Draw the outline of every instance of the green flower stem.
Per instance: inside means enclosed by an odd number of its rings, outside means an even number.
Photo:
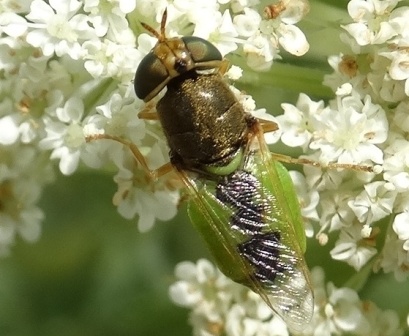
[[[339,25],[349,23],[351,20],[350,16],[348,15],[347,8],[349,0],[336,0],[338,1],[330,0],[310,0],[310,10],[306,17],[299,23],[307,22],[312,25],[316,27],[321,29],[326,28],[332,28],[339,29]],[[331,40],[326,42],[332,42]]]
[[[347,1],[310,1],[310,11],[302,21],[298,25],[305,34],[310,45],[310,49],[306,55],[301,58],[306,59],[318,60],[326,62],[329,55],[337,55],[342,52],[345,53],[348,49],[347,45],[340,40],[339,35],[343,30],[339,25],[350,23],[352,19],[348,16],[347,7]]]
[[[112,92],[119,86],[116,80],[106,78],[100,81],[96,81],[92,83],[93,85],[89,85],[85,87],[83,86],[79,89],[80,95],[83,99],[85,108],[85,115],[87,115],[94,112],[95,107],[102,104],[106,102],[106,97],[109,97]]]
[[[299,93],[302,92],[310,96],[314,96],[322,98],[333,98],[333,92],[322,84],[323,77],[326,72],[325,70],[303,67],[297,65],[280,63],[276,62],[272,67],[270,71],[266,72],[260,72],[256,73],[253,71],[245,69],[240,82],[244,84],[251,84],[252,86],[278,88],[288,90]]]
[[[373,266],[376,260],[376,257],[374,257],[359,271],[355,273],[345,282],[344,287],[347,287],[352,289],[356,291],[360,291],[365,285],[367,282],[369,278],[373,273]]]

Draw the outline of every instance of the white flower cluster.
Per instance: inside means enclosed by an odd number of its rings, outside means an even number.
[[[377,335],[390,336],[402,336],[404,332],[400,325],[400,321],[397,313],[391,310],[387,310],[383,311],[370,301],[362,301],[354,290],[347,287],[337,288],[330,282],[325,282],[325,275],[323,269],[319,267],[314,267],[311,272],[315,299],[314,315],[310,324],[301,335],[303,336],[316,335],[324,336],[337,335],[346,335],[373,336]]]
[[[183,262],[177,265],[175,272],[177,280],[169,289],[170,298],[177,304],[190,309],[190,322],[194,329],[194,336],[210,336],[214,335],[237,336],[286,336],[290,334],[285,324],[271,310],[258,295],[246,288],[233,282],[220,273],[218,269],[206,260],[202,259],[196,263],[188,262]],[[404,334],[399,325],[399,319],[396,313],[390,310],[382,311],[373,303],[369,301],[361,301],[357,293],[349,288],[337,288],[331,283],[326,283],[323,270],[318,267],[312,270],[312,280],[314,284],[315,305],[313,318],[311,322],[299,335],[306,336],[354,335],[365,336],[381,335],[386,336],[399,336]]]
[[[296,105],[283,104],[284,114],[277,117],[282,131],[282,141],[289,146],[301,146],[308,155],[304,157],[323,163],[324,167],[330,163],[371,165],[383,163],[383,152],[379,146],[385,143],[388,135],[388,122],[384,109],[379,105],[373,103],[369,94],[362,99],[352,88],[344,88],[338,91],[336,99],[325,106],[323,102],[315,102],[302,93]],[[297,189],[304,188],[299,194],[304,218],[320,222],[320,229],[316,235],[322,244],[327,242],[327,232],[340,231],[339,239],[331,253],[333,259],[346,261],[358,271],[377,253],[373,245],[373,237],[371,233],[364,235],[362,231],[364,225],[370,225],[392,213],[392,206],[396,196],[393,186],[386,181],[377,181],[374,173],[360,173],[330,169],[323,172],[320,169],[306,166],[304,170],[306,175],[305,180],[300,176],[294,179]],[[307,235],[313,236],[312,228],[308,226]]]
[[[344,261],[359,271],[370,259],[375,270],[382,269],[386,272],[393,272],[398,280],[408,279],[409,273],[409,143],[406,136],[409,129],[409,55],[408,51],[409,41],[408,27],[409,6],[396,7],[398,0],[351,0],[348,4],[348,13],[354,22],[341,27],[346,31],[340,36],[350,47],[351,53],[330,57],[330,63],[335,72],[326,77],[324,82],[336,92],[336,98],[326,105],[321,101],[316,103],[302,93],[296,105],[283,104],[284,114],[278,118],[282,131],[282,141],[289,146],[300,146],[309,158],[322,162],[324,166],[329,162],[374,165],[377,172],[382,169],[382,174],[356,173],[352,174],[347,171],[328,170],[323,173],[315,168],[305,167],[306,179],[309,187],[304,194],[314,193],[311,201],[313,205],[317,204],[317,189],[319,193],[318,214],[320,225],[317,237],[322,244],[328,243],[328,232],[338,232],[338,238],[330,254],[334,259]],[[305,217],[315,220],[317,216],[315,205],[303,210]]]
[[[118,186],[113,200],[121,215],[130,219],[137,217],[140,231],[151,229],[156,219],[167,220],[175,216],[179,197],[178,184],[170,173],[153,184],[130,151],[136,145],[151,170],[168,162],[167,146],[158,123],[137,118],[138,113],[150,113],[156,102],[144,104],[135,97],[132,80],[139,63],[157,41],[136,23],[142,21],[157,28],[166,7],[168,12],[166,35],[195,35],[210,40],[224,55],[241,50],[252,69],[267,70],[280,55],[280,47],[297,57],[305,54],[309,47],[303,32],[295,25],[309,12],[308,0],[282,0],[266,7],[266,17],[260,16],[261,6],[258,0],[7,0],[0,3],[0,253],[6,253],[18,234],[30,242],[38,238],[43,214],[37,206],[44,185],[52,180],[50,160],[57,160],[61,174],[73,174],[81,164],[91,168],[116,167],[114,179]],[[296,105],[283,104],[284,114],[278,118],[281,131],[268,135],[267,142],[274,143],[279,135],[287,146],[301,146],[308,158],[321,162],[323,166],[332,163],[383,166],[383,175],[373,173],[329,170],[305,167],[305,176],[291,172],[300,195],[304,218],[321,223],[316,235],[322,244],[328,243],[328,232],[337,231],[339,235],[331,254],[334,259],[345,261],[358,270],[373,259],[375,268],[394,273],[398,279],[406,279],[409,273],[409,148],[406,136],[409,126],[408,16],[409,7],[395,8],[399,0],[352,0],[347,8],[354,23],[344,26],[343,40],[351,46],[351,53],[332,57],[330,62],[335,72],[324,80],[336,93],[336,98],[328,104],[313,101],[302,93]],[[196,266],[187,263],[178,267],[177,276],[182,280],[170,289],[174,301],[193,309],[192,320],[197,335],[218,335],[221,330],[229,335],[289,335],[286,326],[265,305],[257,295],[227,279],[204,260]],[[355,293],[346,289],[324,288],[323,281],[316,282],[317,310],[313,322],[316,328],[329,329],[329,335],[344,332],[366,335],[367,324],[374,330],[383,321],[386,335],[399,335],[394,314],[382,313],[372,305],[360,302]],[[264,119],[269,118],[263,109],[256,111],[252,98],[236,92],[245,109]],[[237,79],[241,72],[234,68],[226,74]],[[379,232],[387,233],[384,245],[380,246]],[[307,234],[313,236],[313,227],[308,225]],[[357,313],[349,316],[349,309]]]
[[[258,0],[212,0],[208,1],[192,0],[187,1],[183,0],[168,1],[164,0],[139,0],[137,7],[140,14],[139,19],[150,24],[145,18],[155,17],[155,22],[160,22],[163,11],[167,8],[168,12],[168,30],[179,35],[192,35],[204,38],[214,44],[223,55],[236,51],[241,45],[246,56],[248,65],[255,69],[262,70],[269,69],[274,60],[280,58],[279,49],[281,47],[291,54],[299,56],[304,55],[310,47],[303,33],[296,25],[309,11],[308,0],[281,0],[276,4],[277,12],[274,18],[260,16],[260,5]],[[154,38],[142,34],[139,39],[146,41],[149,37],[152,41],[148,49],[156,42]]]
[[[156,28],[166,7],[168,11],[166,31],[169,36],[194,34],[208,39],[216,45],[224,55],[237,49],[240,44],[246,54],[248,62],[257,67],[266,68],[279,56],[279,46],[295,54],[304,54],[309,48],[303,33],[295,25],[308,10],[307,0],[298,0],[296,4],[285,1],[277,9],[276,17],[263,19],[258,13],[257,0],[237,1],[157,0],[153,1],[117,0],[7,0],[0,3],[0,218],[0,250],[6,250],[13,241],[16,233],[28,240],[34,240],[39,236],[42,213],[36,206],[44,185],[52,179],[49,160],[57,160],[62,174],[73,174],[81,164],[95,169],[113,165],[118,169],[114,179],[119,188],[113,199],[121,215],[130,219],[137,216],[140,230],[148,230],[157,219],[168,220],[174,216],[179,199],[178,185],[169,174],[152,185],[142,168],[136,162],[130,150],[115,140],[93,140],[100,138],[121,139],[137,146],[151,170],[168,162],[168,150],[158,123],[138,119],[138,113],[154,110],[154,104],[145,105],[135,97],[132,81],[139,63],[157,41],[137,23],[143,21]],[[254,100],[238,93],[248,111],[254,110]],[[240,77],[240,70],[231,70],[228,75],[235,78]],[[267,118],[267,114],[260,110],[259,114]],[[276,142],[277,134],[270,138]]]

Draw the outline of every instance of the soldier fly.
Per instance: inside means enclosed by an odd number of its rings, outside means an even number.
[[[157,38],[158,42],[142,60],[135,74],[134,86],[137,97],[147,102],[151,101],[166,87],[166,92],[156,105],[156,112],[141,112],[138,117],[149,120],[160,120],[169,147],[170,162],[153,171],[149,169],[143,156],[135,145],[123,139],[106,135],[94,137],[116,140],[129,147],[135,157],[150,178],[154,180],[167,173],[175,172],[189,194],[188,213],[193,224],[202,236],[220,270],[233,281],[245,285],[261,296],[268,306],[285,321],[290,330],[299,331],[311,320],[313,312],[313,293],[308,269],[304,258],[306,240],[299,202],[289,173],[279,161],[307,164],[319,166],[316,162],[305,159],[293,159],[283,155],[271,154],[264,139],[264,132],[278,130],[278,125],[273,122],[258,119],[246,112],[229,87],[223,76],[229,64],[213,44],[202,38],[191,36],[168,38],[165,33],[167,14],[165,9],[159,32],[143,22],[142,26]],[[350,168],[369,171],[366,167],[333,163],[327,166],[334,168]]]
[[[166,38],[165,31],[167,11],[163,15],[159,33],[145,23],[141,25],[159,39],[157,43],[141,62],[136,72],[134,84],[137,97],[149,103],[165,86],[167,90],[156,106],[157,116],[161,124],[170,149],[170,165],[166,165],[153,173],[157,176],[174,169],[190,194],[188,210],[192,223],[203,237],[221,271],[232,280],[248,287],[260,295],[267,304],[293,329],[297,330],[310,321],[313,311],[313,296],[307,267],[303,257],[306,247],[306,242],[302,218],[296,194],[287,170],[270,153],[264,140],[263,132],[278,129],[276,124],[257,119],[245,111],[222,76],[227,68],[227,62],[213,44],[199,37],[189,36]]]

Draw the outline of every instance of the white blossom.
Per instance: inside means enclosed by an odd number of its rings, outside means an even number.
[[[53,175],[50,169],[51,167],[49,163],[44,155],[39,155],[34,147],[25,145],[16,144],[11,147],[15,150],[7,152],[5,147],[1,145],[0,152],[0,204],[2,205],[0,213],[0,255],[4,256],[10,252],[10,248],[13,244],[18,236],[22,237],[25,241],[34,242],[39,239],[41,232],[41,224],[44,218],[44,213],[37,205],[44,185],[52,180]]]
[[[234,283],[223,275],[207,260],[201,259],[196,264],[191,262],[180,262],[175,269],[176,281],[170,286],[169,295],[175,303],[191,309],[189,321],[192,325],[195,335],[217,335],[222,334],[227,336],[248,335],[263,336],[267,335],[278,336],[288,336],[289,332],[285,325],[276,315],[272,315],[259,296],[242,286]],[[312,282],[314,287],[315,301],[314,315],[310,324],[305,326],[298,334],[303,336],[332,335],[340,335],[349,333],[353,335],[403,335],[403,331],[400,327],[397,313],[388,310],[382,311],[373,302],[361,301],[356,291],[346,287],[337,288],[330,282],[326,282],[322,268],[317,267],[312,270]]]
[[[118,44],[106,39],[104,40],[88,41],[84,42],[83,46],[85,54],[84,57],[86,60],[84,64],[87,71],[95,78],[114,77],[118,77],[125,81],[126,80],[130,81],[133,78],[135,69],[140,61],[142,57],[139,51],[132,46],[128,45]]]
[[[135,160],[130,154],[128,148],[123,148],[127,153],[116,151],[113,161],[117,166],[119,170],[113,179],[118,185],[118,189],[113,198],[113,202],[117,207],[118,211],[124,218],[131,219],[138,215],[138,229],[142,232],[146,232],[152,228],[156,219],[163,221],[169,220],[175,216],[177,211],[177,205],[179,201],[179,192],[168,188],[166,184],[158,182],[153,193],[146,185],[146,172],[136,171]],[[158,144],[152,148],[147,156],[148,165],[152,161],[156,160],[162,154]],[[165,161],[164,156],[161,161]]]
[[[362,237],[362,226],[358,224],[351,225],[353,226],[342,229],[338,240],[335,244],[335,246],[330,253],[333,259],[338,260],[343,260],[353,267],[357,270],[360,270],[377,252],[376,248],[373,247],[371,239],[365,238]]]
[[[4,33],[12,37],[16,38],[23,35],[26,32],[27,28],[26,20],[22,17],[12,12],[2,12],[4,13],[0,13],[0,33]]]
[[[402,247],[406,243],[397,236],[396,231],[388,235],[384,244],[380,262],[379,263],[379,267],[383,269],[383,271],[387,273],[392,272],[398,281],[405,281],[409,276],[409,252]],[[398,218],[398,222],[395,226],[398,232],[400,233],[399,221],[406,218],[404,214]]]
[[[239,35],[245,37],[249,37],[257,33],[261,20],[261,16],[255,10],[246,8],[243,14],[236,15],[233,20],[233,22]]]
[[[89,24],[87,15],[81,14],[77,14],[81,6],[81,2],[74,0],[66,1],[50,0],[49,4],[40,0],[35,0],[31,3],[30,12],[25,17],[32,22],[34,29],[29,31],[26,38],[28,43],[36,47],[40,47],[45,56],[50,56],[55,52],[57,56],[69,55],[74,59],[78,59],[81,55],[81,47],[80,42],[94,38],[94,32]]]
[[[376,145],[384,142],[387,136],[388,124],[384,110],[378,105],[372,103],[369,95],[363,102],[357,97],[353,95],[341,98],[337,101],[336,105],[331,108],[324,109],[315,119],[317,121],[314,139],[310,144],[310,148],[315,149],[320,149],[322,157],[330,161],[335,161],[341,163],[358,163],[370,160],[376,163],[382,163],[383,159],[383,154],[381,149]]]
[[[379,181],[377,181],[364,185],[364,189],[355,199],[348,202],[349,205],[361,223],[370,224],[379,220],[392,213],[396,194],[395,188],[391,185],[387,183]]]
[[[52,149],[51,159],[60,159],[59,167],[62,173],[66,175],[72,174],[77,168],[79,163],[81,152],[81,147],[85,144],[86,140],[82,128],[81,123],[84,111],[83,103],[80,99],[73,97],[67,101],[64,107],[57,108],[56,113],[57,121],[50,118],[44,120],[45,124],[45,130],[47,134],[45,138],[41,140],[40,145],[42,149]]]
[[[19,129],[18,124],[13,116],[6,116],[0,119],[0,144],[5,145],[10,145],[16,142],[19,136]]]
[[[237,43],[235,39],[238,35],[237,31],[233,24],[230,13],[227,9],[223,14],[217,11],[211,21],[206,17],[202,17],[200,21],[196,22],[195,31],[194,29],[193,35],[201,37],[210,41],[218,48],[222,55],[225,55],[237,49]]]
[[[390,12],[397,4],[397,0],[393,1],[387,1],[371,0],[367,1],[363,0],[351,0],[348,4],[348,11],[351,17],[355,22],[343,27],[356,39],[358,44],[362,46],[370,44],[379,44],[383,43],[394,36],[396,33],[394,27],[387,19]]]
[[[295,106],[290,104],[282,104],[284,114],[277,117],[278,120],[282,128],[282,135],[281,140],[287,145],[293,147],[299,146],[305,149],[309,144],[313,136],[313,120],[315,116],[320,114],[324,108],[322,101],[318,102],[314,102],[306,94],[300,94]]]
[[[128,24],[126,20],[125,15],[133,11],[136,5],[136,0],[115,0],[111,1],[91,0],[84,0],[84,11],[90,13],[90,21],[95,29],[96,36],[105,36],[109,29],[115,33],[115,35],[120,34]]]

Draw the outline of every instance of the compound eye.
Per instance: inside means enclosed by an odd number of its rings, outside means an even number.
[[[184,53],[189,55],[198,70],[211,68],[214,67],[203,63],[222,60],[222,56],[218,49],[213,44],[206,40],[195,36],[186,36],[179,39],[168,39],[167,45],[156,47],[143,58],[137,69],[134,80],[134,87],[137,97],[147,102],[159,93],[167,84],[171,77],[175,77],[177,74],[181,74],[189,70],[189,65],[185,58],[177,58],[171,66],[176,73],[171,75],[171,71],[168,62],[163,61],[168,53],[168,45],[170,42],[175,43],[172,50],[179,50],[181,47],[175,44],[181,42],[184,49]]]
[[[158,93],[166,84],[165,80],[169,77],[168,73],[166,68],[156,55],[151,51],[143,58],[138,67],[135,75],[134,82],[134,86],[135,92],[138,98],[144,100],[147,98],[151,99],[154,95],[152,97],[147,97],[154,91]]]
[[[185,43],[186,47],[188,50],[192,58],[195,63],[199,63],[213,61],[217,61],[218,59],[220,62],[223,58],[220,52],[213,44],[206,40],[199,37],[191,36],[185,36],[181,38]]]

